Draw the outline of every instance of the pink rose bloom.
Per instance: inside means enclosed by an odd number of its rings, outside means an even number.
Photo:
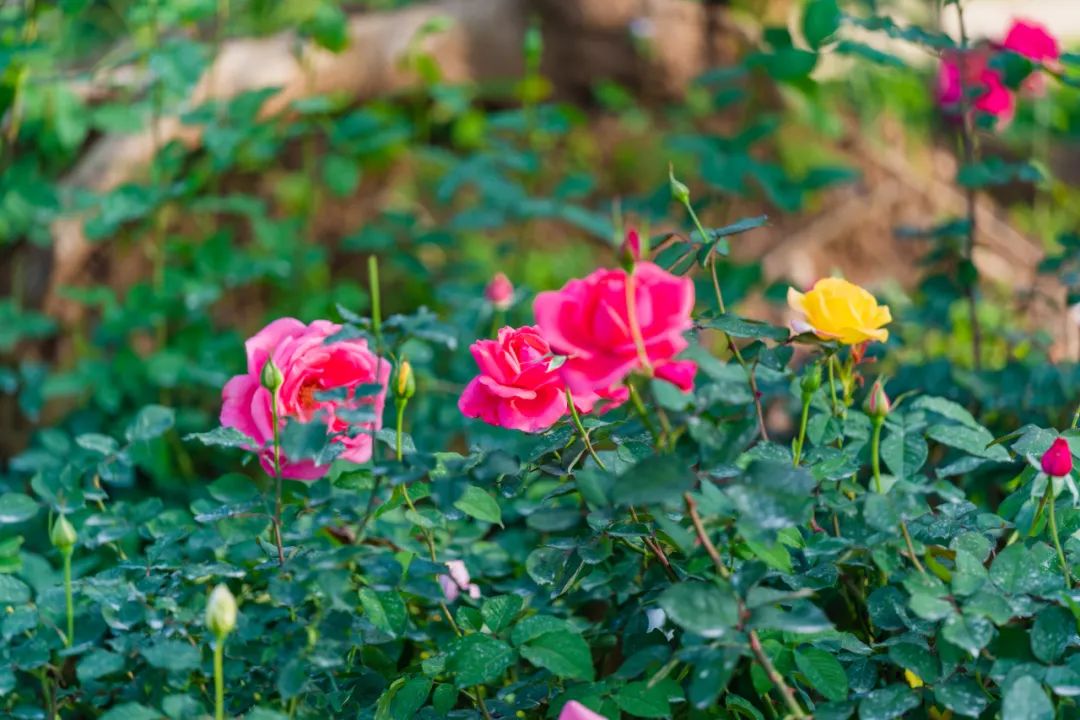
[[[937,77],[937,99],[942,108],[951,115],[959,115],[965,88],[972,98],[971,105],[975,110],[995,117],[1004,125],[1012,119],[1015,103],[1013,95],[1005,85],[999,73],[989,66],[988,52],[982,49],[975,49],[964,54],[950,53],[943,55]]]
[[[669,381],[685,391],[692,390],[696,364],[691,361],[680,361],[673,359],[689,345],[683,334],[692,327],[691,313],[695,298],[693,280],[670,274],[651,262],[638,262],[632,271],[599,269],[583,279],[570,280],[561,290],[540,293],[533,304],[537,325],[554,352],[568,357],[560,370],[580,409],[603,397],[626,399],[626,389],[620,385],[632,372],[644,372]]]
[[[579,702],[571,700],[564,705],[557,720],[606,720],[608,719],[590,710]]]
[[[1001,46],[1018,54],[1036,63],[1042,64],[1054,69],[1058,68],[1061,50],[1057,39],[1043,26],[1032,22],[1017,20],[1012,24]],[[1029,94],[1037,96],[1042,95],[1045,89],[1045,79],[1042,74],[1034,73],[1023,81],[1023,89]]]
[[[478,586],[471,582],[471,578],[465,563],[460,560],[452,560],[445,563],[449,571],[449,575],[439,575],[437,579],[442,589],[447,602],[452,603],[459,597],[462,592],[466,592],[471,599],[480,599],[480,590]]]
[[[513,302],[514,288],[511,282],[505,274],[500,272],[495,275],[488,284],[485,289],[485,299],[497,310],[504,311],[510,308]]]
[[[247,373],[232,377],[224,387],[220,421],[223,426],[235,428],[256,443],[263,468],[270,474],[273,470],[273,432],[271,393],[259,382],[263,367],[271,357],[284,378],[277,394],[280,421],[283,427],[286,419],[307,423],[318,418],[345,448],[339,457],[357,463],[367,462],[372,455],[371,430],[380,428],[390,363],[377,357],[362,338],[326,343],[327,339],[339,331],[341,326],[320,319],[307,325],[293,318],[282,318],[272,322],[246,342]],[[328,469],[310,459],[292,460],[281,456],[281,473],[283,478],[308,481],[322,477]],[[363,408],[372,410],[374,422],[355,424],[340,416],[341,410],[357,410]],[[354,398],[356,386],[377,383],[383,388],[375,398]],[[344,399],[320,399],[316,394],[336,389],[346,391]],[[354,424],[361,430],[352,437],[345,434]]]
[[[550,347],[535,327],[527,326],[520,328],[503,327],[495,340],[478,340],[470,349],[481,372],[467,386],[459,399],[458,408],[467,417],[478,418],[492,425],[534,433],[548,429],[567,413],[564,383],[558,371],[550,369],[552,360]]]
[[[1058,40],[1043,26],[1036,23],[1020,20],[1015,20],[1002,43],[1003,47],[1031,60],[1038,63],[1060,59],[1061,52]]]

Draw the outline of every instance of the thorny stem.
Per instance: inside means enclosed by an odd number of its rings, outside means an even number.
[[[883,490],[880,469],[880,436],[884,421],[884,417],[876,417],[872,419],[871,460],[875,490],[878,494],[882,494]],[[919,574],[927,574],[915,550],[911,536],[905,520],[900,519],[899,526],[910,557]]]
[[[1048,519],[1049,527],[1061,568],[1063,573],[1067,589],[1072,587],[1071,573],[1060,541],[1056,520],[1055,505],[1055,500],[1053,496],[1053,478],[1049,478],[1045,498],[1048,511]]]
[[[798,702],[792,689],[788,686],[767,655],[755,630],[749,630],[749,637],[750,647],[755,657],[770,680],[779,690],[789,710],[794,718],[803,719],[807,717]]]
[[[748,365],[739,348],[730,335],[721,330],[722,335],[731,352],[746,374],[754,403],[760,432],[763,440],[768,441],[769,439],[761,398],[757,385],[755,368]],[[726,310],[716,268],[716,255],[712,254],[709,261],[710,274],[719,310],[722,314],[726,314]]]
[[[601,469],[606,471],[606,466],[596,452],[594,448],[587,432],[583,426],[580,416],[575,406],[571,391],[567,388],[565,392],[568,406],[571,414],[572,420],[582,439],[587,451]]]
[[[763,649],[760,639],[755,630],[750,630],[748,634],[751,651],[771,682],[778,688],[790,712],[794,718],[803,719],[808,717],[799,704],[792,689],[788,686]],[[720,575],[725,578],[729,577],[730,573],[708,535],[697,511],[696,503],[689,493],[684,493],[684,499],[697,535],[712,560]],[[740,615],[743,608],[740,600]]]
[[[970,166],[975,162],[978,152],[976,145],[973,116],[963,66],[960,73],[962,126],[961,135],[964,165]],[[977,233],[976,193],[975,187],[967,187],[965,190],[966,202],[967,235],[964,250],[964,258],[968,263],[972,263]],[[976,288],[974,282],[965,289],[969,307],[969,319],[972,335],[973,362],[975,370],[981,370],[981,331],[977,314]],[[961,53],[968,53],[969,41],[961,3],[955,3],[961,43]],[[965,62],[966,58],[961,57],[961,63]]]
[[[659,542],[653,536],[643,538],[643,542],[663,568],[669,579],[673,582],[677,582],[679,579]],[[636,523],[641,522],[635,509],[632,505],[629,510],[632,520]]]

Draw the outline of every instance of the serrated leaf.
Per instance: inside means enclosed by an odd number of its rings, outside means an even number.
[[[594,678],[595,673],[589,646],[580,635],[563,630],[544,634],[519,647],[521,655],[530,662],[551,672],[557,677],[591,682]]]
[[[502,525],[501,510],[497,502],[489,493],[474,485],[468,485],[460,498],[454,503],[454,507],[468,515],[482,521]]]

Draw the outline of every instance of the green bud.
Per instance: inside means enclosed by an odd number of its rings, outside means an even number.
[[[53,546],[63,551],[69,551],[75,544],[77,540],[77,534],[75,529],[65,516],[61,514],[54,523],[50,533],[50,540]]]
[[[398,365],[393,384],[395,398],[407,400],[415,395],[416,388],[415,377],[410,364],[407,359],[403,358]]]
[[[533,23],[527,28],[523,44],[525,55],[531,67],[538,65],[543,51],[543,37],[538,23]]]
[[[689,203],[690,197],[690,191],[688,187],[674,176],[673,167],[669,165],[669,183],[672,198],[677,201],[685,205]]]
[[[268,358],[262,369],[260,380],[263,387],[274,394],[281,386],[283,382],[283,375],[271,358]]]
[[[235,628],[237,617],[237,604],[234,596],[225,584],[219,584],[212,591],[207,602],[205,620],[207,628],[219,639],[225,637]]]
[[[879,377],[874,383],[867,396],[863,406],[864,412],[873,419],[879,421],[883,420],[889,414],[891,407],[890,401],[885,391],[883,381]]]
[[[822,370],[820,364],[814,363],[805,368],[801,383],[801,390],[804,396],[808,397],[812,395],[822,386]]]

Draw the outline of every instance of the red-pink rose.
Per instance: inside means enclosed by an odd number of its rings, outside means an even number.
[[[283,427],[286,418],[308,423],[318,418],[345,448],[339,457],[357,463],[367,462],[372,454],[370,430],[380,428],[390,363],[377,357],[363,339],[350,339],[327,343],[327,339],[340,331],[341,326],[319,319],[308,325],[292,318],[282,318],[272,322],[246,342],[247,373],[230,378],[223,389],[223,404],[220,417],[221,425],[235,428],[257,443],[263,468],[273,473],[273,450],[267,447],[273,440],[271,393],[259,382],[263,367],[270,357],[282,374],[282,384],[277,393],[279,418]],[[314,480],[324,475],[328,468],[308,459],[294,461],[281,456],[281,474],[285,479]],[[373,412],[374,421],[353,424],[341,411],[362,409]],[[356,386],[376,383],[383,387],[376,397],[355,398]],[[326,399],[317,395],[332,390],[344,390],[342,398]],[[354,426],[361,430],[349,438],[348,431]]]
[[[686,391],[692,389],[696,365],[691,361],[680,361],[673,359],[689,345],[683,335],[692,326],[691,313],[694,303],[694,286],[691,279],[670,274],[651,262],[638,262],[630,274],[621,269],[595,271],[584,279],[572,279],[561,290],[540,293],[533,304],[537,325],[554,352],[568,357],[560,370],[579,407],[585,401],[615,394],[625,399],[625,389],[617,387],[633,372],[646,372],[669,381]]]
[[[1060,58],[1061,53],[1058,41],[1045,27],[1037,23],[1021,20],[1015,20],[1011,26],[1002,44],[1003,47],[1035,62],[1043,62],[1056,60]]]
[[[961,53],[947,53],[943,56],[938,70],[937,87],[937,100],[944,110],[953,115],[960,114],[965,91],[971,99],[970,104],[975,110],[996,117],[1002,125],[1011,121],[1015,106],[1014,96],[1005,85],[999,72],[989,65],[989,52],[984,47]]]
[[[464,415],[482,420],[493,425],[530,432],[540,432],[550,427],[567,413],[567,404],[564,383],[558,371],[550,369],[552,360],[549,346],[536,327],[518,328],[503,327],[495,340],[479,340],[470,348],[481,373],[468,384],[458,401],[459,408]]]

